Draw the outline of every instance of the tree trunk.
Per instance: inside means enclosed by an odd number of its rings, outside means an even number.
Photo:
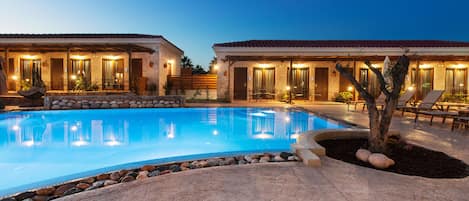
[[[369,145],[368,149],[372,152],[374,152],[385,153],[387,149],[386,144],[384,140],[384,137],[387,132],[383,132],[380,125],[381,125],[380,119],[382,120],[380,117],[380,113],[377,108],[375,103],[371,103],[373,104],[368,104],[369,124],[370,130],[368,138],[369,144]]]

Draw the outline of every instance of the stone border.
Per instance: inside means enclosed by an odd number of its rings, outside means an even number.
[[[312,167],[317,167],[321,166],[320,156],[326,156],[326,149],[317,143],[319,141],[337,139],[347,139],[366,138],[368,137],[369,129],[355,129],[330,129],[314,131],[308,131],[298,136],[296,143],[291,145],[292,152],[297,154],[302,160],[305,165]]]
[[[57,96],[48,96],[44,97],[44,109],[60,110],[75,109],[98,109],[121,108],[156,108],[179,107],[183,107],[185,103],[185,100],[183,96],[148,96],[126,95],[75,95],[77,96],[67,95]]]
[[[16,194],[8,197],[4,197],[1,201],[19,201],[23,200],[32,201],[45,201],[54,199],[77,193],[96,189],[120,183],[125,183],[171,173],[195,169],[218,166],[237,165],[276,162],[289,162],[300,161],[301,159],[294,154],[286,152],[282,152],[280,153],[270,153],[243,155],[231,157],[212,158],[208,159],[179,162],[155,165],[145,165],[139,168],[127,169],[105,173],[89,177],[74,180],[53,186],[45,187]]]

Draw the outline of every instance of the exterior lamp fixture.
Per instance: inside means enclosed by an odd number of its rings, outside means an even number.
[[[213,68],[214,70],[218,70],[219,68],[219,66],[218,65],[214,65]]]
[[[18,76],[17,75],[13,75],[12,74],[11,79],[15,81],[18,80]]]
[[[77,78],[77,76],[76,75],[72,75],[70,76],[71,80],[76,80]]]
[[[352,92],[353,91],[353,87],[352,86],[348,86],[347,89],[348,92]]]
[[[412,85],[408,87],[407,90],[412,91],[416,90],[414,89],[416,88]]]
[[[289,91],[291,90],[291,87],[290,86],[286,86],[286,90]]]

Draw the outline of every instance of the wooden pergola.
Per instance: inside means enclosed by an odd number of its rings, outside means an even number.
[[[335,63],[342,61],[349,61],[353,62],[353,70],[356,66],[356,61],[385,61],[386,56],[373,55],[367,56],[237,56],[227,55],[223,61],[228,61],[229,67],[231,67],[235,62],[244,61],[273,61],[288,62],[290,63],[289,70],[289,85],[291,85],[292,78],[293,62],[298,61],[308,62],[309,61],[326,61]],[[469,61],[469,56],[447,55],[408,55],[410,61],[416,62],[416,72],[419,72],[420,61],[438,61],[442,62],[447,61]],[[421,87],[420,85],[419,76],[415,76],[416,88]],[[397,60],[399,56],[387,56],[392,60]],[[289,101],[291,104],[291,98],[292,94],[291,89],[289,95],[290,99]],[[418,90],[415,96],[418,97]]]
[[[129,61],[131,60],[133,52],[137,52],[153,54],[155,50],[145,47],[134,44],[117,44],[113,43],[85,44],[68,43],[66,44],[50,44],[24,43],[18,44],[13,43],[9,44],[0,44],[0,51],[4,51],[4,57],[7,61],[10,52],[34,52],[41,53],[62,52],[66,52],[66,65],[68,70],[71,64],[70,61],[70,53],[75,52],[89,52],[93,53],[100,52],[126,52],[128,55]],[[129,73],[131,73],[132,67],[132,62],[129,62]],[[8,70],[9,62],[5,62],[4,68]]]

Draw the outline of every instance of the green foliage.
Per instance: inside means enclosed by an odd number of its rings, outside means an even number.
[[[97,91],[99,88],[100,87],[96,84],[98,83],[92,83],[86,80],[82,77],[80,75],[75,81],[75,86],[73,88],[74,91]]]
[[[155,95],[155,93],[157,90],[157,85],[154,83],[150,83],[149,85],[148,83],[147,89],[150,93],[150,95]],[[165,87],[164,85],[163,87]]]
[[[20,85],[20,89],[21,91],[25,91],[30,90],[32,86],[31,82],[25,80],[21,80]]]
[[[207,74],[207,72],[203,69],[201,65],[196,65],[196,67],[192,69],[192,74]]]
[[[352,100],[353,96],[354,95],[350,92],[346,91],[347,92],[339,92],[335,98],[335,101],[338,102],[348,102]]]
[[[449,93],[445,93],[442,98],[444,102],[452,102],[463,103],[464,101],[464,104],[467,100],[466,96],[461,92],[459,93],[455,93],[453,94]]]
[[[181,59],[181,66],[184,68],[193,68],[194,64],[193,66],[192,61],[189,57],[186,56],[183,56]]]

